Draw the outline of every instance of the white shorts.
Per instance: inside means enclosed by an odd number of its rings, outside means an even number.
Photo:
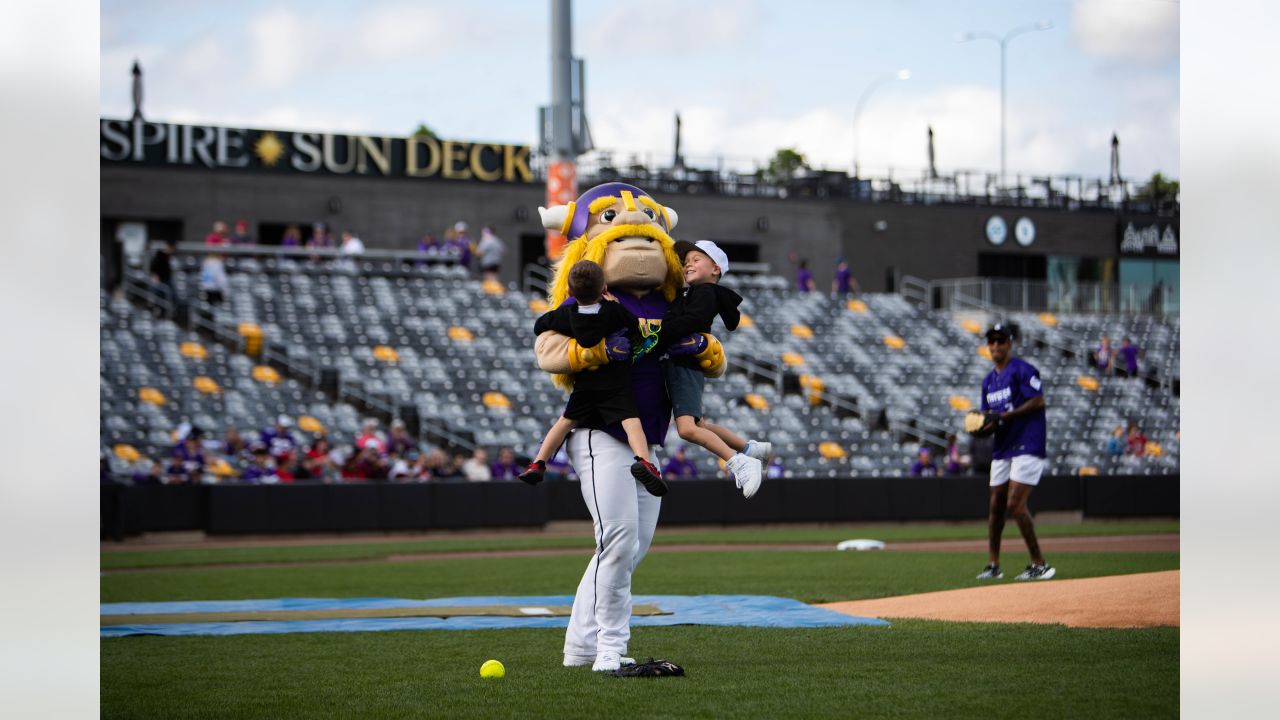
[[[1038,485],[1046,462],[1044,458],[1028,455],[1022,455],[1009,459],[996,459],[992,461],[990,473],[990,486],[995,487],[1007,484],[1010,479],[1021,484],[1032,486]]]

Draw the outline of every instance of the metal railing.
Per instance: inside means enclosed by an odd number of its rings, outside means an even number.
[[[1126,285],[1083,282],[1069,283],[1051,283],[1046,281],[974,277],[934,280],[928,281],[908,276],[903,279],[900,295],[919,303],[923,294],[927,308],[943,310],[976,310],[996,312],[1045,312],[1067,314],[1147,315],[1164,318],[1178,316],[1180,309],[1180,292],[1176,286],[1133,284]]]

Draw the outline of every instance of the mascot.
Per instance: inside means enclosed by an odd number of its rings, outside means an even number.
[[[675,211],[660,204],[638,187],[616,182],[595,186],[569,205],[538,209],[544,226],[569,238],[548,296],[552,308],[573,300],[568,293],[568,269],[583,258],[602,266],[609,290],[640,322],[641,347],[633,348],[620,333],[593,347],[579,347],[574,339],[550,331],[536,339],[535,351],[540,368],[552,374],[557,387],[571,388],[573,375],[610,362],[631,362],[632,389],[649,447],[664,443],[672,410],[657,357],[644,351],[656,342],[656,332],[681,285],[682,271],[670,234],[678,219]],[[580,480],[582,495],[593,520],[596,548],[577,590],[564,646],[564,666],[592,665],[594,671],[609,672],[633,661],[626,657],[632,608],[631,576],[652,542],[662,499],[652,495],[631,475],[632,454],[619,423],[604,427],[580,426],[571,433],[565,446]],[[721,343],[708,333],[683,338],[667,352],[694,356],[708,377],[720,377],[726,367]],[[658,462],[651,449],[649,461]]]

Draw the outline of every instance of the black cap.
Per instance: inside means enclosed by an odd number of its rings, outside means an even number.
[[[1012,324],[1001,322],[997,322],[986,331],[986,338],[989,342],[997,337],[1008,340],[1012,340],[1016,335],[1016,329]]]

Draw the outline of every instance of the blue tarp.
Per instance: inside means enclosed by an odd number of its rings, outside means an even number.
[[[748,595],[635,595],[632,603],[656,606],[670,615],[632,617],[632,626],[702,625],[800,628],[863,625],[888,626],[884,620],[858,617],[810,606],[789,598]],[[454,630],[520,628],[566,628],[568,617],[519,617],[466,616],[442,618],[430,617],[183,623],[108,626],[100,628],[100,637],[119,637],[131,635],[225,635],[309,632],[354,632],[433,629]],[[387,598],[286,598],[265,600],[109,603],[101,605],[101,615],[256,611],[312,610],[511,605],[518,607],[573,604],[572,595],[553,596],[499,596],[442,598],[426,600]]]

